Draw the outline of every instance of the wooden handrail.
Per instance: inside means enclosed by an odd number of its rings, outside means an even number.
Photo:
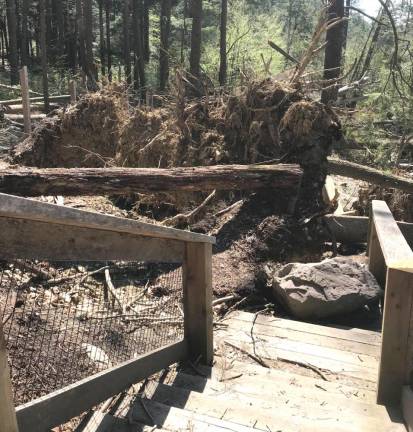
[[[92,376],[24,405],[17,407],[16,412],[20,432],[38,432],[51,429],[127,388],[131,384],[137,382],[176,362],[190,358],[199,359],[205,364],[212,364],[213,356],[212,301],[212,244],[216,241],[213,237],[80,210],[7,195],[0,193],[0,259],[35,259],[76,261],[81,260],[120,260],[182,263],[183,268],[184,340],[159,349]],[[0,347],[0,432],[17,432],[16,415],[13,422],[14,409],[12,402],[6,352],[4,342]]]
[[[384,308],[382,330],[382,342],[380,364],[378,381],[377,398],[378,403],[386,405],[400,404],[403,386],[408,383],[408,376],[412,366],[411,361],[408,357],[409,346],[412,342],[410,325],[413,308],[413,253],[385,202],[381,201],[373,201],[371,210],[369,243],[368,247],[369,257],[369,269],[377,279],[385,288]]]

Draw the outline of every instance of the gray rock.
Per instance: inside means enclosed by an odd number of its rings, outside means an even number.
[[[275,297],[296,317],[302,319],[319,319],[349,313],[371,302],[380,298],[384,293],[373,276],[368,270],[366,265],[347,257],[338,257],[332,259],[328,259],[319,263],[293,263],[286,265],[274,274],[270,275],[271,271],[267,268],[267,275]]]

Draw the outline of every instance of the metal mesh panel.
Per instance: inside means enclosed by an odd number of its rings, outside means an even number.
[[[16,405],[24,403],[151,350],[181,340],[183,335],[182,282],[181,266],[166,264],[132,263],[117,262],[105,263],[41,262],[16,260],[12,262],[0,262],[0,314],[8,347],[15,401]]]

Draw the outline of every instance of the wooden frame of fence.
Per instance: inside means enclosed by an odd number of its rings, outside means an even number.
[[[4,342],[1,327],[0,335],[0,432],[42,432],[65,422],[154,373],[182,360],[200,358],[203,363],[212,364],[213,354],[212,301],[212,244],[216,241],[213,237],[70,208],[7,195],[0,193],[0,259],[6,260],[18,258],[24,259],[77,260],[121,260],[173,262],[183,263],[184,333],[184,340],[156,350],[99,373],[14,409],[10,391],[11,387]]]
[[[413,370],[413,357],[412,353],[413,341],[413,283],[413,253],[386,203],[382,201],[373,201],[369,229],[369,240],[368,244],[369,268],[378,281],[385,289],[384,309],[382,331],[382,342],[377,394],[378,403],[388,405],[399,405],[402,398],[403,387],[409,383],[410,375]]]

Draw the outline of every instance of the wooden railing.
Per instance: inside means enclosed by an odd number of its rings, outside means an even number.
[[[158,349],[94,375],[14,409],[4,336],[0,324],[0,432],[32,432],[48,430],[63,423],[127,388],[131,385],[174,363],[184,360],[198,358],[205,364],[211,364],[213,359],[212,320],[212,275],[211,264],[213,237],[69,208],[7,195],[0,194],[0,260],[25,259],[76,261],[95,261],[126,260],[171,263],[183,263],[184,340]]]
[[[411,375],[413,371],[413,253],[387,205],[382,201],[373,201],[372,205],[369,232],[368,253],[370,270],[385,290],[384,309],[382,329],[382,342],[377,394],[378,403],[388,405],[398,405],[401,401],[404,386],[411,384]]]

